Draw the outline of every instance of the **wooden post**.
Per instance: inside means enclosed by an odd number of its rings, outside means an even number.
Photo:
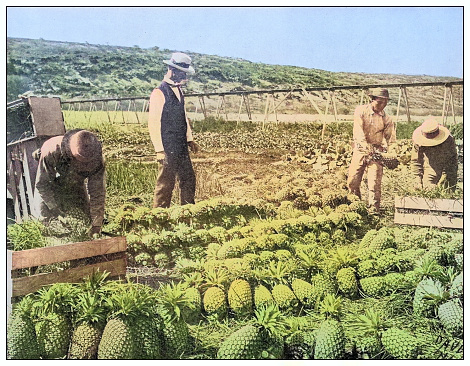
[[[200,96],[198,97],[200,104],[201,108],[203,112],[204,118],[207,118],[207,112],[205,106],[204,96]]]
[[[222,97],[220,94],[217,102],[216,114],[216,118],[220,117],[219,116],[219,110],[221,105]]]
[[[265,123],[267,121],[269,108],[269,101],[271,96],[268,92],[266,99],[265,112],[263,123],[262,126],[264,129]]]
[[[222,95],[223,109],[224,107],[225,116],[225,120],[228,121],[228,115],[226,105],[225,97],[226,96]]]
[[[246,110],[248,115],[249,120],[252,121],[251,111],[249,103],[249,99],[248,95],[244,94],[243,93],[243,97],[245,101]]]
[[[447,101],[447,88],[448,87],[444,86],[444,99],[443,104],[442,117],[442,121],[443,125],[445,125],[445,121],[444,116],[445,118],[445,113]]]
[[[396,122],[400,121],[399,120],[399,115],[401,100],[402,91],[400,87],[399,89],[399,93],[397,105]]]
[[[335,90],[333,90],[332,93],[332,102],[333,106],[334,114],[335,121],[337,121],[337,110],[335,94]]]
[[[407,119],[410,124],[411,120],[409,108],[409,104],[407,94],[406,87],[403,87],[403,93],[405,101],[406,110],[407,114]]]
[[[316,110],[319,115],[323,114],[322,113],[318,106],[314,101],[310,94],[307,92],[305,88],[302,88],[304,94],[308,99],[312,105]]]
[[[364,89],[361,89],[360,104],[361,105],[363,104],[364,94],[364,92],[365,94]]]
[[[237,126],[240,121],[241,116],[241,112],[243,104],[244,98],[243,100],[243,96],[242,94],[240,101],[239,109],[238,113],[238,117],[237,124]]]
[[[6,303],[7,309],[7,318],[8,320],[10,313],[11,315],[12,307],[12,298],[13,290],[12,292],[13,286],[11,274],[12,266],[12,252],[11,250],[7,250],[7,256],[6,254],[7,260],[7,280],[6,284],[7,288],[7,305]]]
[[[454,108],[453,90],[452,85],[449,86],[450,96],[450,101],[451,109],[453,118],[453,122],[454,126],[456,124],[456,120]]]
[[[321,138],[322,140],[324,139],[324,135],[326,128],[326,117],[328,113],[329,109],[329,106],[331,98],[331,91],[328,92],[328,97],[326,106],[325,110],[323,123],[322,130]]]

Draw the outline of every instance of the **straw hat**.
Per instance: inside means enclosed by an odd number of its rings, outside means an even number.
[[[170,60],[165,60],[163,61],[164,63],[177,69],[185,72],[190,74],[194,74],[195,72],[194,68],[190,65],[192,61],[190,57],[187,54],[179,52],[175,52],[177,53],[173,53]]]
[[[82,163],[93,165],[102,161],[102,147],[101,143],[93,133],[85,130],[71,130],[65,134],[62,141],[61,148],[66,152],[68,156],[72,157]]]
[[[388,89],[382,88],[372,88],[374,89],[370,89],[368,95],[370,98],[375,97],[377,97],[389,99],[389,94]]]
[[[438,124],[437,120],[433,118],[427,118],[413,133],[412,139],[414,143],[420,146],[434,146],[438,145],[442,143],[447,139],[450,134],[449,130],[443,126]]]

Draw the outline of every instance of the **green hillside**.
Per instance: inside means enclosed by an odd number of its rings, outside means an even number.
[[[56,95],[63,98],[145,96],[159,83],[165,72],[167,66],[161,62],[170,56],[173,50],[154,48],[125,47],[29,39],[7,38],[7,82],[8,102],[17,99],[19,94],[31,91],[38,95]],[[399,82],[427,82],[459,79],[442,77],[330,72],[324,70],[256,63],[240,59],[201,54],[185,51],[192,57],[196,72],[187,86],[187,92],[244,90],[301,87],[316,87]]]

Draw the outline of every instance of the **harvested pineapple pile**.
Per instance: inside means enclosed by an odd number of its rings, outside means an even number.
[[[15,307],[8,324],[8,354],[10,358],[133,359],[389,359],[458,359],[463,357],[463,239],[460,233],[425,228],[379,227],[374,216],[369,216],[364,203],[335,189],[334,194],[318,194],[315,203],[302,193],[276,192],[270,201],[259,200],[242,204],[220,199],[166,209],[151,209],[140,206],[126,205],[115,211],[105,230],[127,236],[130,266],[159,270],[166,269],[169,281],[153,288],[130,271],[127,282],[105,281],[106,276],[98,273],[79,284],[56,284],[24,298]],[[303,205],[295,200],[303,196]]]

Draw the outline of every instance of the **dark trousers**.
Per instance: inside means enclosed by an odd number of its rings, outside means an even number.
[[[153,207],[169,207],[171,202],[172,195],[176,180],[178,177],[180,192],[180,199],[181,205],[195,203],[195,197],[196,179],[194,170],[189,155],[187,154],[169,160],[167,159],[159,160],[159,173],[157,177],[156,184],[154,192]]]

